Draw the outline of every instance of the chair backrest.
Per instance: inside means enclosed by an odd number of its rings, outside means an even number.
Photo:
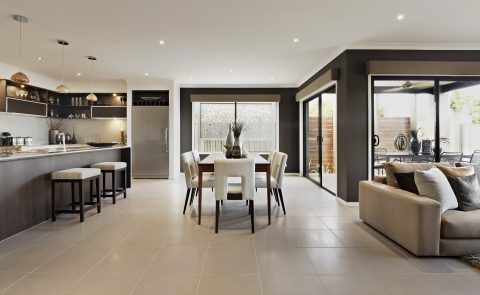
[[[475,150],[477,151],[474,151],[471,157],[470,162],[471,163],[480,163],[480,150]]]
[[[185,176],[185,179],[187,188],[192,188],[192,179],[193,179],[198,176],[198,174],[195,162],[193,156],[191,152],[181,153],[181,161]]]
[[[421,155],[417,154],[416,156],[415,153],[412,157],[411,162],[414,163],[430,163],[434,162],[435,158],[436,157],[432,154],[433,155]]]
[[[199,152],[195,150],[194,150],[192,151],[191,152],[194,160],[195,166],[196,174],[198,174],[198,165],[201,159],[200,158]]]
[[[270,151],[267,159],[270,163],[273,162],[274,157],[276,153],[276,152],[277,151],[273,150],[271,151]]]
[[[282,152],[276,152],[276,154],[274,158],[274,162],[271,165],[271,176],[276,180],[277,184],[277,188],[281,189],[282,188],[285,170],[286,165],[288,157],[288,155]]]
[[[442,152],[440,155],[440,162],[461,162],[463,157],[463,153],[459,152]]]
[[[254,198],[255,190],[255,172],[254,160],[246,158],[247,159],[220,159],[214,161],[215,181],[215,200],[223,200],[227,199],[228,191],[229,190],[228,181],[229,177],[241,177],[241,191],[243,200],[251,200]]]

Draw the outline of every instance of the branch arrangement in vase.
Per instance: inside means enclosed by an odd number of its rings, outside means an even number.
[[[232,131],[235,138],[241,137],[240,136],[245,127],[245,123],[243,122],[238,122],[240,121],[232,123]]]
[[[49,118],[51,119],[47,119],[47,125],[48,125],[50,130],[58,130],[60,128],[62,120],[61,119],[53,118]]]

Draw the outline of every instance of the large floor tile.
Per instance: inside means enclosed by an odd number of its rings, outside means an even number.
[[[161,249],[155,248],[139,248],[117,247],[110,252],[107,256],[102,259],[99,264],[91,271],[95,273],[125,273],[144,273],[152,262],[155,256],[159,251]]]
[[[13,295],[15,294],[22,295],[27,294],[50,295],[57,295],[63,294],[67,291],[69,287],[73,285],[78,278],[78,276],[70,274],[59,274],[37,273],[32,273],[27,276],[22,280],[18,282],[6,290],[3,294]]]
[[[131,293],[141,277],[139,274],[105,274],[91,273],[83,277],[83,278],[70,288],[66,295],[104,295],[108,294],[123,295],[129,295]]]
[[[327,294],[327,290],[319,278],[315,275],[306,275],[284,274],[280,275],[276,274],[274,275],[261,275],[261,279],[263,292],[264,295],[288,295],[292,294],[299,295],[318,295]]]
[[[161,249],[147,271],[149,273],[178,274],[201,274],[206,258],[207,248],[181,247],[166,247]]]
[[[262,295],[260,283],[259,279],[257,274],[251,275],[239,274],[231,274],[227,275],[206,275],[202,276],[200,283],[198,295],[242,295],[246,294],[253,295]]]
[[[87,272],[103,258],[112,248],[102,248],[74,247],[70,247],[63,252],[57,256],[53,258],[36,270],[38,272],[63,273],[69,273],[82,274]]]
[[[204,274],[245,274],[249,273],[253,274],[258,272],[256,258],[254,249],[248,248],[209,248],[204,270],[203,271]]]
[[[4,290],[16,282],[20,280],[27,275],[29,274],[27,273],[13,272],[0,272],[0,292]]]
[[[262,249],[257,249],[257,255],[259,271],[263,274],[315,274],[314,270],[302,248],[273,248],[271,249],[266,248]]]
[[[293,234],[295,237],[300,247],[344,247],[344,243],[330,230],[292,230]]]
[[[356,274],[354,275],[350,274],[348,275],[344,274],[339,275],[321,275],[320,278],[328,290],[328,294],[343,295],[353,295],[351,294],[360,295],[387,294],[385,291],[386,287],[386,282],[381,280],[378,276],[374,275]]]
[[[195,295],[197,290],[198,284],[201,276],[195,275],[171,274],[146,274],[137,285],[132,294],[135,295],[173,295],[171,294],[180,295]]]
[[[3,271],[26,272],[32,271],[41,265],[60,253],[63,249],[56,247],[27,246],[19,246],[16,250],[0,259],[0,270]]]

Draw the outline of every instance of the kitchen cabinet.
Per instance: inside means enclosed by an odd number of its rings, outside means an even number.
[[[24,85],[13,82],[9,80],[0,80],[0,112],[6,112],[33,116],[48,117],[53,117],[67,119],[90,119],[119,118],[126,118],[127,114],[127,93],[95,93],[98,99],[95,103],[85,99],[89,93],[70,93],[64,94],[30,85]]]

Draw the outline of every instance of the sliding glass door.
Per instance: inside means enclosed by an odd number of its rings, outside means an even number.
[[[371,176],[384,174],[383,162],[449,162],[470,161],[475,152],[480,150],[480,79],[476,77],[390,77],[373,77],[372,82],[372,133],[373,137],[372,162]]]
[[[336,194],[337,186],[337,138],[336,134],[337,130],[336,123],[336,89],[335,86],[320,93],[304,103],[304,118],[305,124],[304,143],[305,141],[304,158],[305,176],[333,194]]]

